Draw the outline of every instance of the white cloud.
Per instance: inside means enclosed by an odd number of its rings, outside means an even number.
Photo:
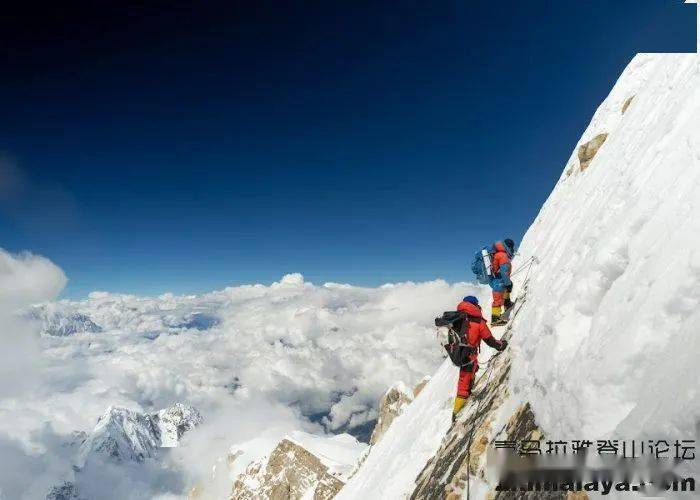
[[[51,422],[56,433],[67,437],[74,430],[89,431],[109,404],[153,412],[180,400],[198,407],[206,422],[187,437],[183,447],[172,453],[172,468],[187,472],[187,486],[209,480],[213,464],[231,447],[244,448],[249,459],[266,452],[284,435],[296,429],[324,433],[361,425],[376,417],[375,406],[387,387],[400,380],[412,385],[433,372],[442,360],[442,352],[435,340],[433,318],[445,310],[453,309],[464,294],[485,292],[465,283],[449,284],[443,281],[391,284],[373,288],[337,284],[313,285],[294,273],[269,286],[245,285],[197,296],[163,295],[156,297],[94,293],[81,302],[62,301],[44,306],[52,315],[89,319],[103,329],[61,337],[43,336],[40,348],[45,363],[41,387],[5,405],[0,398],[0,431],[29,447],[32,435],[43,422]],[[44,290],[55,290],[65,281],[44,271]],[[225,489],[231,487],[229,470],[213,484]],[[31,265],[27,277],[38,269]],[[23,259],[11,258],[15,264]]]
[[[37,326],[19,314],[20,310],[35,302],[53,299],[66,283],[66,277],[58,267],[45,258],[30,254],[13,255],[0,248],[0,337],[0,408],[18,408],[15,412],[3,411],[2,416],[6,423],[5,428],[10,429],[14,426],[25,429],[26,442],[15,438],[12,432],[0,432],[0,497],[5,498],[36,498],[41,496],[58,476],[65,460],[66,450],[58,446],[56,436],[43,420],[37,420],[34,413],[25,409],[19,401],[28,395],[33,394],[42,384],[42,377],[46,364]],[[32,442],[32,447],[27,446],[27,442]]]
[[[29,389],[36,380],[41,363],[41,354],[36,327],[17,314],[18,310],[34,302],[53,299],[65,285],[67,279],[61,269],[45,258],[27,253],[19,255],[12,255],[0,248],[0,322],[3,326],[0,330],[0,380],[12,382],[0,384],[0,397],[20,393]]]
[[[29,304],[53,299],[65,286],[67,279],[62,270],[46,258],[29,253],[13,255],[0,248],[0,307],[6,311]]]

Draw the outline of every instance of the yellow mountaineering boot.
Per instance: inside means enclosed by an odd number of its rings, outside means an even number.
[[[493,326],[497,326],[506,324],[506,321],[501,318],[501,306],[492,306],[491,325]]]
[[[454,401],[454,403],[452,415],[452,421],[453,423],[456,419],[457,415],[465,405],[467,400],[467,398],[457,396]]]

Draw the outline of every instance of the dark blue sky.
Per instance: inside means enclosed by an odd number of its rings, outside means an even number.
[[[301,272],[312,282],[336,281],[373,285],[397,280],[470,279],[466,262],[480,244],[504,237],[520,238],[553,187],[578,137],[628,61],[637,51],[676,52],[695,50],[695,7],[676,1],[621,0],[484,2],[456,2],[193,2],[147,7],[96,1],[46,11],[10,12],[1,23],[3,73],[0,90],[4,118],[0,124],[0,246],[12,251],[29,250],[45,255],[63,267],[70,279],[67,296],[80,297],[94,289],[140,293],[199,292],[232,284],[274,281],[286,272]]]

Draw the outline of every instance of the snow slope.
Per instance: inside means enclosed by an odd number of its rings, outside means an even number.
[[[356,440],[354,437],[347,434],[342,434],[331,436],[321,436],[299,431],[295,431],[286,438],[301,446],[320,459],[322,463],[328,467],[330,473],[344,481],[346,480],[355,467],[362,452],[366,449],[367,445]]]
[[[401,498],[411,490],[415,479],[425,463],[435,452],[450,424],[452,401],[450,397],[456,386],[457,371],[450,361],[446,359],[434,376],[411,404],[394,420],[386,433],[378,443],[372,447],[367,457],[358,471],[342,489],[336,499],[343,500],[351,500],[361,498]]]
[[[540,425],[550,435],[564,438],[581,434],[593,439],[611,436],[631,438],[647,437],[692,438],[696,421],[700,415],[700,397],[697,392],[700,348],[697,326],[700,321],[700,115],[700,59],[694,55],[657,54],[636,56],[598,110],[578,145],[601,133],[610,134],[587,170],[562,177],[521,244],[519,263],[534,255],[542,262],[531,273],[528,301],[514,334],[513,388],[531,403]],[[565,172],[576,168],[576,150],[567,164]],[[625,113],[621,113],[625,101],[634,96]]]
[[[498,429],[515,409],[529,401],[537,424],[550,439],[667,439],[696,439],[696,426],[700,418],[700,394],[696,389],[700,371],[700,337],[696,334],[700,318],[700,59],[696,55],[646,54],[635,57],[598,110],[574,150],[556,186],[524,238],[514,263],[516,297],[528,276],[527,299],[512,326],[511,371],[506,400],[494,416]],[[412,494],[416,477],[430,458],[454,470],[466,470],[460,464],[448,465],[455,456],[440,456],[447,449],[442,440],[449,425],[448,399],[454,395],[454,369],[446,363],[417,399],[396,421],[341,493],[340,498],[404,498]],[[451,478],[435,477],[435,484],[446,484]],[[477,496],[482,497],[490,486],[484,484]],[[582,159],[589,160],[582,170]]]

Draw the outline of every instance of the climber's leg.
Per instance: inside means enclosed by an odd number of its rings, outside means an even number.
[[[493,290],[492,295],[493,296],[491,321],[492,325],[504,324],[501,318],[502,308],[504,304],[504,291],[499,291]]]
[[[453,421],[455,420],[456,416],[464,406],[470,394],[474,378],[473,366],[468,368],[466,367],[461,368],[460,370],[457,388],[457,397],[455,398],[452,417]]]
[[[505,310],[512,308],[514,304],[511,300],[511,294],[513,287],[512,283],[505,288],[504,297],[504,304]]]

